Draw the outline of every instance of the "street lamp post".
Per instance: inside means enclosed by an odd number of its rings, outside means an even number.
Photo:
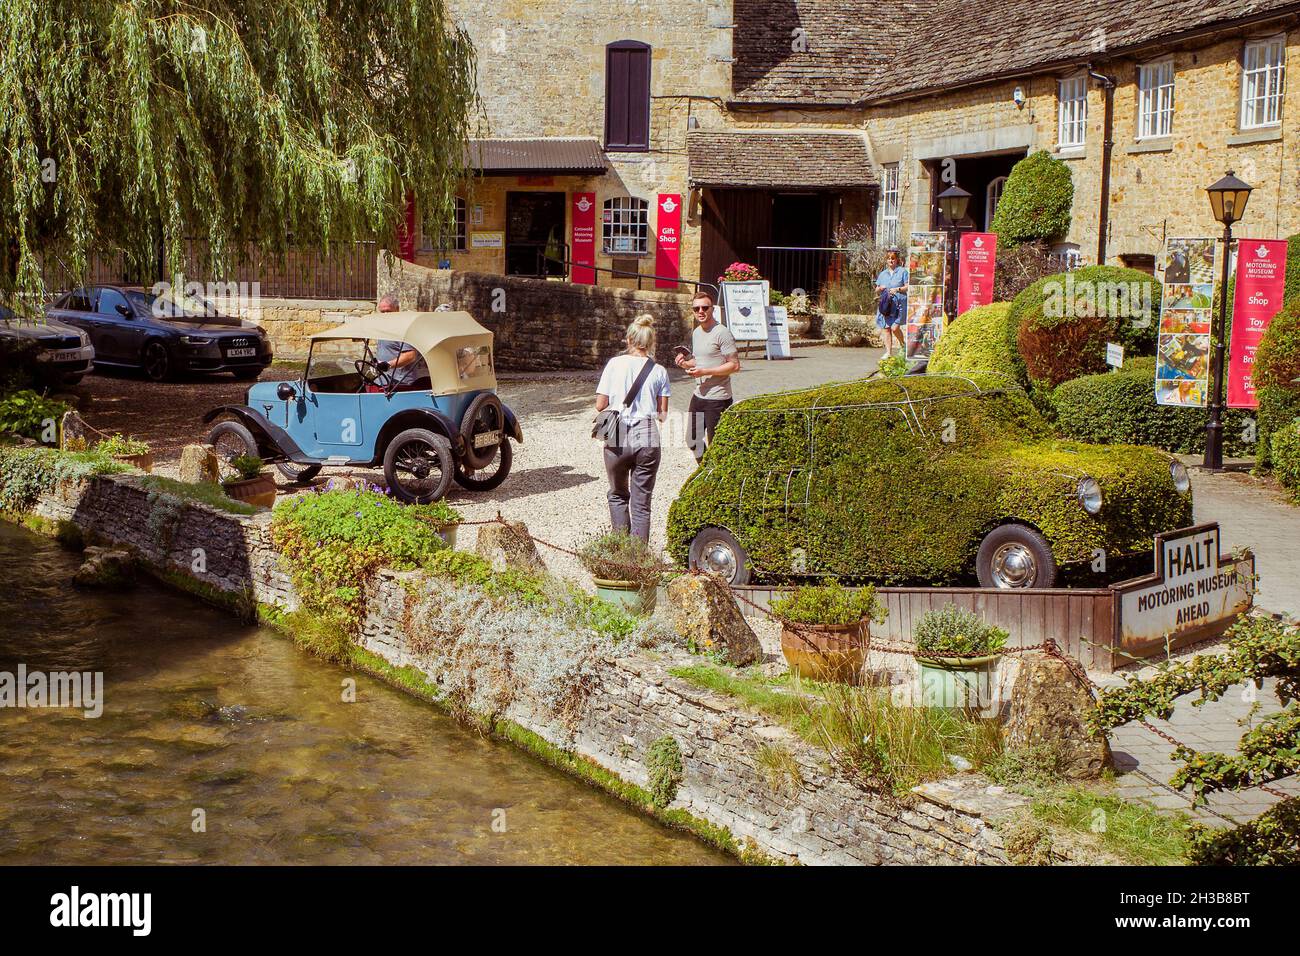
[[[945,288],[944,309],[949,322],[956,318],[958,277],[957,272],[958,255],[957,244],[957,223],[965,218],[972,194],[954,184],[935,198],[941,212],[948,221],[948,252],[950,281]]]
[[[1211,391],[1203,467],[1208,470],[1221,470],[1223,457],[1222,437],[1224,405],[1224,379],[1225,331],[1229,305],[1228,298],[1229,264],[1232,239],[1232,225],[1242,219],[1252,187],[1237,178],[1232,170],[1228,170],[1225,177],[1206,189],[1215,219],[1224,225],[1220,304],[1217,317],[1212,326]]]

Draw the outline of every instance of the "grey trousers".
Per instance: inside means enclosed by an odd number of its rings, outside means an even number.
[[[608,499],[612,526],[615,531],[629,531],[634,536],[649,541],[651,502],[661,456],[658,428],[654,421],[639,421],[624,438],[621,447],[605,447],[604,460],[609,484]]]

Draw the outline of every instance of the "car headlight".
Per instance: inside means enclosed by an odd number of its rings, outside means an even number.
[[[181,335],[181,340],[185,345],[194,346],[210,345],[213,341],[211,337],[199,336]]]
[[[1080,505],[1088,514],[1095,515],[1099,513],[1103,504],[1103,498],[1100,486],[1096,480],[1089,477],[1080,480],[1077,487],[1077,499]]]
[[[1190,490],[1191,484],[1189,471],[1183,463],[1174,459],[1170,464],[1169,468],[1171,477],[1177,491],[1184,494]]]
[[[80,330],[79,337],[81,346],[84,347],[90,344],[89,335],[85,332]]]

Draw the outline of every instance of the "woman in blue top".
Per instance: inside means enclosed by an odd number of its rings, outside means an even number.
[[[896,336],[900,351],[906,350],[903,326],[906,320],[908,271],[901,263],[901,251],[892,247],[887,254],[886,266],[877,276],[876,293],[881,297],[875,323],[882,330],[886,355],[892,355],[892,339]]]

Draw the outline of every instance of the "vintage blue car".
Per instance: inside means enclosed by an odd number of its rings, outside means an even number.
[[[203,419],[214,424],[207,439],[222,460],[253,454],[275,464],[284,476],[301,483],[313,479],[324,466],[351,467],[382,466],[391,492],[406,503],[427,503],[443,498],[453,481],[470,491],[487,491],[503,483],[512,464],[511,440],[523,442],[518,418],[497,398],[493,359],[493,334],[464,312],[383,312],[356,318],[313,335],[305,372],[298,381],[259,382],[247,391],[246,404],[216,407]]]

